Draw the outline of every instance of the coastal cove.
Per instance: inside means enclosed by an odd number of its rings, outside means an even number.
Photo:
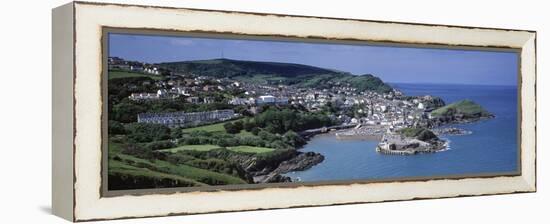
[[[517,134],[517,88],[515,83],[506,81],[507,86],[491,86],[418,84],[423,81],[484,84],[501,82],[477,81],[468,75],[459,76],[462,80],[452,80],[458,76],[420,77],[411,84],[391,84],[375,74],[382,74],[390,81],[399,75],[377,71],[372,66],[361,72],[354,71],[351,67],[344,70],[333,69],[328,64],[302,63],[298,60],[247,60],[225,57],[190,60],[185,57],[176,60],[148,61],[134,61],[132,55],[109,54],[108,61],[107,109],[108,159],[105,165],[108,172],[108,190],[234,185],[312,181],[344,181],[457,175],[466,176],[507,173],[516,173],[518,165]],[[492,57],[512,59],[517,55],[482,52]],[[432,74],[434,53],[429,53],[426,66]],[[458,52],[453,60],[462,61],[465,52]],[[496,75],[482,70],[478,75],[484,76]],[[168,37],[159,37],[163,47]],[[396,80],[410,81],[411,76]],[[450,52],[443,52],[441,58]]]
[[[305,182],[314,181],[363,180],[381,180],[391,178],[405,178],[456,175],[466,175],[510,173],[518,171],[517,112],[517,87],[513,86],[452,85],[448,84],[391,84],[394,88],[398,89],[407,95],[414,96],[429,95],[441,97],[446,103],[454,102],[464,99],[470,99],[478,103],[495,115],[495,118],[472,123],[448,125],[473,132],[467,135],[443,135],[438,137],[449,141],[449,149],[435,153],[420,154],[409,156],[386,155],[375,152],[378,140],[349,139],[337,140],[333,133],[329,134],[318,135],[310,139],[300,151],[320,153],[325,157],[324,161],[307,170],[292,172],[284,174],[293,180]]]

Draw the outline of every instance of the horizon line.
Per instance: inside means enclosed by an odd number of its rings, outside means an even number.
[[[513,85],[501,84],[482,84],[464,83],[446,83],[428,82],[384,82],[391,85],[398,84],[396,85],[403,84],[418,84],[437,85],[465,85],[484,86],[490,86],[509,87],[518,87],[518,85],[517,84]]]

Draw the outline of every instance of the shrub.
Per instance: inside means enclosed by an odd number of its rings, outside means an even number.
[[[266,142],[259,137],[255,136],[245,136],[247,137],[242,137],[240,140],[240,144],[243,145],[260,147],[264,147],[266,143],[264,143]]]
[[[258,135],[261,129],[257,127],[255,127],[251,129],[251,133],[255,135]]]
[[[233,121],[233,125],[236,126],[234,127],[240,131],[241,130],[243,130],[243,121],[239,120],[234,122]]]
[[[139,123],[133,123],[127,126],[128,136],[129,140],[136,142],[149,142],[162,140],[166,140],[170,138],[170,129],[167,127],[159,124]]]
[[[196,159],[193,156],[182,153],[175,153],[167,155],[166,160],[167,161],[171,163],[176,165],[180,164],[184,164],[188,161]]]
[[[243,126],[244,130],[251,132],[254,128],[257,128],[255,122],[251,119],[249,119],[243,123]]]
[[[294,147],[298,147],[303,146],[306,142],[301,136],[296,133],[292,131],[287,131],[283,136],[283,140],[285,143]]]
[[[227,133],[236,134],[240,132],[240,128],[239,130],[232,122],[228,122],[224,124],[224,127]]]
[[[258,133],[258,135],[259,137],[266,141],[271,142],[277,140],[279,137],[277,135],[270,133],[272,132],[264,131],[263,130]]]
[[[139,158],[151,160],[154,159],[154,155],[153,155],[152,151],[138,145],[134,144],[127,144],[122,151],[125,154],[131,155],[135,156]]]
[[[174,139],[181,138],[183,135],[182,128],[175,128],[171,130],[171,138]]]
[[[154,151],[155,150],[171,148],[176,147],[176,144],[169,140],[165,140],[161,141],[157,141],[149,143],[147,143],[146,147],[150,150]]]
[[[126,132],[125,128],[124,127],[120,122],[112,120],[109,120],[108,123],[108,134],[110,135],[114,135],[125,134]]]

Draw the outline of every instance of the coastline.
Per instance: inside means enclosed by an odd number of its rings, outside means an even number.
[[[262,179],[266,180],[266,176],[274,177],[278,175],[282,177],[275,178],[283,181],[280,182],[292,182],[296,181],[290,177],[285,175],[285,174],[296,171],[304,171],[310,169],[324,161],[324,155],[317,153],[315,155],[310,153],[314,152],[305,152],[301,151],[305,145],[301,147],[296,149],[298,155],[290,159],[284,161],[275,169],[268,174],[267,175],[257,176],[254,178]],[[345,125],[344,128],[336,129],[325,128],[326,132],[317,132],[313,134],[307,136],[307,143],[311,139],[315,137],[322,136],[329,136],[341,141],[350,140],[359,140],[380,141],[383,135],[379,134],[368,134],[355,135],[341,136],[339,137],[338,133],[344,133],[357,126],[355,125]],[[301,160],[296,158],[304,154],[319,157],[313,160],[309,160],[311,163],[303,163],[302,167],[297,164],[306,160],[305,158]],[[294,164],[289,166],[294,168],[288,169],[279,169],[281,165],[289,167],[288,165],[294,163]]]
[[[370,125],[362,126],[357,124],[340,125],[335,128],[333,127],[308,130],[301,133],[308,133],[304,137],[308,143],[311,138],[318,136],[330,136],[340,141],[353,140],[358,140],[377,141],[379,145],[374,150],[379,153],[390,155],[411,155],[427,153],[435,153],[450,150],[450,141],[446,139],[439,139],[427,141],[421,141],[411,138],[406,138],[409,143],[407,147],[413,145],[417,145],[412,148],[406,148],[399,150],[382,149],[380,145],[383,141],[389,126],[377,125]],[[315,154],[310,154],[310,156],[321,157],[310,161],[306,163],[302,162],[307,158],[297,159],[302,154],[312,152],[301,152],[305,145],[296,149],[298,155],[282,162],[277,168],[270,172],[270,174],[275,173],[284,182],[293,182],[292,178],[284,175],[287,173],[297,171],[303,171],[311,168],[324,161],[324,155],[319,153]],[[451,135],[468,135],[473,133],[470,131],[454,127],[452,125],[463,124],[470,124],[491,119],[496,116],[492,115],[491,116],[460,120],[454,120],[444,123],[438,123],[437,126],[427,129],[434,132],[436,136]],[[288,167],[293,167],[295,168],[278,169],[283,164]],[[297,164],[304,163],[301,165]]]
[[[467,172],[471,173],[515,170],[516,164],[509,162],[514,154],[516,148],[503,147],[492,140],[499,140],[496,136],[502,132],[492,132],[488,127],[495,127],[496,122],[488,122],[479,125],[475,124],[460,127],[470,130],[475,134],[468,135],[449,135],[441,136],[442,139],[448,141],[448,146],[437,153],[428,153],[408,156],[390,155],[383,155],[374,151],[377,142],[356,140],[348,140],[338,141],[331,135],[321,135],[311,140],[301,151],[305,152],[309,151],[323,154],[327,158],[323,162],[305,171],[290,172],[284,175],[291,177],[293,182],[329,181],[334,180],[346,180],[352,178],[366,179],[395,178],[414,176],[451,175]],[[474,144],[475,140],[488,138],[492,145],[482,145]]]

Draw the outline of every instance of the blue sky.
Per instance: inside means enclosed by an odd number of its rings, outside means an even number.
[[[379,77],[385,82],[400,83],[442,83],[465,84],[494,85],[517,85],[518,57],[517,53],[505,52],[476,51],[401,47],[357,45],[327,44],[296,42],[239,40],[159,36],[127,34],[109,34],[109,56],[117,56],[126,59],[152,63],[221,58],[223,53],[224,58],[243,60],[284,62],[304,64],[349,72],[357,75],[366,74],[372,74]]]

